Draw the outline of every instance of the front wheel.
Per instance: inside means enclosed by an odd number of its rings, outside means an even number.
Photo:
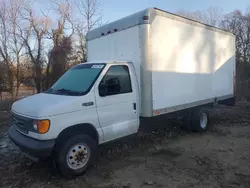
[[[58,152],[56,153],[55,158],[56,166],[59,171],[64,177],[68,178],[72,178],[83,174],[86,170],[93,162],[96,156],[96,152],[97,146],[96,142],[89,137],[89,136],[85,135],[81,134],[83,135],[77,135],[68,139],[60,148]]]

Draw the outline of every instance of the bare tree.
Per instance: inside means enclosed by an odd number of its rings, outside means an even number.
[[[73,0],[73,3],[76,9],[76,11],[79,16],[75,24],[75,34],[77,37],[77,41],[78,41],[77,45],[78,51],[77,51],[82,57],[82,61],[86,61],[86,42],[85,37],[87,32],[92,29],[96,27],[101,26],[102,22],[102,11],[100,5],[100,1],[98,0]]]
[[[50,86],[57,79],[62,75],[67,68],[82,61],[86,60],[86,55],[85,36],[88,31],[100,25],[102,16],[99,0],[52,0],[48,5],[48,10],[53,10],[53,21],[49,19],[49,11],[46,15],[44,12],[36,12],[30,0],[0,0],[0,66],[2,73],[0,79],[1,89],[8,90],[13,93],[15,87],[17,97],[20,85],[27,75],[27,71],[32,72],[32,77],[36,86],[37,92],[42,92],[45,78],[47,81],[46,87]],[[32,66],[30,69],[30,64],[24,62],[31,62]],[[48,54],[46,58],[44,54]]]
[[[194,20],[200,22],[213,26],[218,26],[220,24],[222,17],[222,9],[218,7],[208,7],[210,8],[201,11],[189,12],[191,11],[180,10],[176,12],[177,14]]]
[[[85,26],[81,29],[84,29],[86,33],[87,32],[93,28],[100,25],[102,20],[102,13],[100,8],[100,4],[99,0],[74,0],[74,2],[78,10],[78,11],[85,23],[82,25]]]
[[[222,12],[223,12],[222,8],[218,7],[209,7],[205,12],[204,17],[204,19],[203,17],[205,23],[210,25],[213,26],[219,26],[220,23],[223,17]]]
[[[200,11],[192,12],[185,10],[178,10],[176,13],[176,14],[190,19],[200,22],[202,22],[202,16]]]
[[[236,72],[237,79],[236,77],[237,82],[236,87],[237,85],[237,97],[240,98],[249,99],[250,77],[250,11],[248,8],[248,11],[244,13],[240,10],[236,10],[226,15],[224,19],[222,21],[220,25],[223,29],[230,31],[234,33],[236,38],[236,68],[237,74]]]
[[[22,0],[10,0],[10,12],[9,10],[10,15],[9,20],[10,18],[10,31],[11,35],[9,40],[11,44],[10,47],[10,49],[12,53],[13,58],[12,58],[15,63],[16,67],[15,74],[15,88],[16,92],[15,97],[17,97],[19,93],[19,88],[22,80],[21,77],[21,67],[20,69],[21,64],[20,60],[23,53],[24,41],[23,41],[21,36],[23,35],[22,30],[23,29],[21,25],[22,24],[22,20],[21,13],[23,4],[24,6],[24,1]]]
[[[46,70],[46,86],[45,84],[46,89],[50,87],[65,71],[67,66],[68,61],[68,57],[72,50],[72,43],[71,38],[74,32],[73,21],[72,22],[71,11],[71,6],[69,2],[67,1],[64,3],[58,3],[57,1],[53,1],[55,6],[54,10],[58,13],[57,26],[56,28],[51,30],[49,39],[50,38],[52,41],[53,45],[48,55],[48,62]]]
[[[10,55],[9,44],[10,46],[9,39],[10,37],[9,26],[8,22],[10,14],[9,15],[9,10],[8,3],[5,1],[1,1],[0,4],[0,54],[3,61],[1,62],[5,64],[3,67],[6,68],[7,74],[7,84],[5,83],[6,84],[9,91],[12,92],[13,90],[13,77],[11,69],[13,65],[11,60]]]
[[[85,35],[86,37],[86,33],[85,31],[81,25],[82,24],[77,24],[75,27],[75,33],[77,37],[77,41],[76,48],[78,49],[77,52],[81,57],[81,58],[84,63],[87,59],[86,44],[86,40]]]
[[[31,6],[27,6],[25,9],[26,15],[25,14],[25,19],[27,20],[29,25],[28,26],[25,30],[24,34],[22,37],[25,46],[32,62],[34,71],[33,77],[36,85],[37,93],[41,92],[42,88],[42,71],[44,63],[44,58],[42,53],[43,47],[43,41],[47,34],[48,34],[48,30],[51,22],[49,18],[45,15],[42,17],[36,17],[33,10]]]
[[[250,12],[245,14],[238,10],[235,11],[225,16],[224,20],[221,23],[221,27],[232,32],[236,35],[236,49],[237,57],[238,61],[241,61],[246,64],[246,63],[250,63]]]
[[[52,49],[50,55],[51,56],[50,59],[52,61],[51,72],[51,81],[50,85],[56,82],[65,72],[68,66],[68,57],[72,50],[72,45],[71,38],[69,37],[63,36],[63,37],[57,45],[57,46]]]

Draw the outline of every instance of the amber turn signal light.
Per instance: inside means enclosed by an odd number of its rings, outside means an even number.
[[[47,133],[49,131],[50,125],[50,121],[48,120],[35,120],[33,124],[34,128],[36,129],[38,133],[43,134]]]

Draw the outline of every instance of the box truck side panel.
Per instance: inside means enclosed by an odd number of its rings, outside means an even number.
[[[215,50],[214,54],[215,60],[213,68],[213,90],[214,96],[219,98],[220,99],[231,97],[234,95],[234,80],[236,64],[235,63],[235,36],[226,35],[218,32],[216,32],[215,35]]]
[[[136,70],[137,78],[140,78],[140,71],[141,55],[139,35],[139,26],[135,26],[130,28],[104,36],[90,40],[87,43],[87,47],[88,51],[87,53],[88,61],[104,61],[109,60],[126,61],[133,62],[134,65]]]
[[[171,112],[212,102],[217,98],[233,97],[233,73],[235,65],[234,38],[233,34],[226,34],[201,27],[196,26],[187,22],[156,15],[151,25],[152,49],[152,88],[153,106],[154,114],[165,113]]]

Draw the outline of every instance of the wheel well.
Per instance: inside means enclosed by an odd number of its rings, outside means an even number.
[[[56,148],[60,147],[63,143],[64,141],[73,136],[81,134],[85,134],[87,135],[95,141],[96,141],[97,145],[99,142],[99,136],[97,131],[94,127],[93,125],[89,124],[79,124],[67,128],[62,131],[59,135],[56,140]]]

